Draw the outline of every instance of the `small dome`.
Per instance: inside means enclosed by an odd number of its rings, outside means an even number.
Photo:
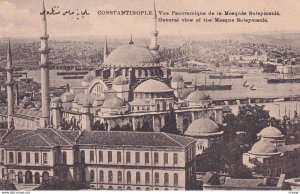
[[[128,80],[122,75],[118,76],[118,77],[114,79],[113,84],[114,85],[127,85],[128,84]]]
[[[219,126],[213,121],[209,119],[203,118],[195,120],[193,123],[192,122],[189,126],[187,130],[184,134],[190,136],[205,136],[221,134],[223,133],[223,131],[219,131]]]
[[[86,82],[90,82],[97,77],[96,76],[94,72],[95,71],[90,71],[89,73],[84,76],[83,81]]]
[[[194,91],[189,94],[186,99],[186,101],[190,102],[194,102],[203,101],[209,100],[211,99],[209,95],[206,94],[202,91],[197,91],[199,90],[195,91]]]
[[[61,102],[61,99],[58,97],[54,97],[54,99],[53,97],[51,101],[54,102]]]
[[[88,107],[92,106],[92,104],[88,98],[83,98],[85,99],[80,100],[80,104],[84,107]]]
[[[61,97],[62,100],[66,100],[66,102],[72,102],[74,99],[74,94],[68,91],[64,93],[63,93]]]
[[[280,130],[274,127],[270,126],[268,127],[267,127],[263,129],[262,129],[258,135],[259,136],[266,138],[270,138],[283,137],[283,135]]]
[[[22,101],[23,104],[26,104],[31,102],[30,99],[31,98],[29,98],[26,96],[25,96]]]
[[[124,45],[117,48],[110,53],[103,64],[111,66],[128,67],[138,67],[142,66],[146,64],[155,64],[159,63],[159,58],[152,53],[148,48],[140,47],[133,44],[127,44],[129,45]]]
[[[275,145],[271,142],[268,140],[262,139],[256,143],[252,146],[252,148],[249,152],[249,153],[259,155],[270,155],[279,154],[279,153]]]
[[[80,93],[76,95],[74,101],[72,102],[75,102],[79,105],[85,105],[90,104],[92,103],[94,99],[92,95]]]
[[[102,107],[107,108],[116,108],[125,106],[125,105],[124,101],[121,98],[115,97],[111,98],[109,98],[105,99],[103,104]]]
[[[174,76],[172,76],[171,82],[184,82],[184,81],[181,75],[179,74],[174,74]]]
[[[156,80],[150,79],[148,80],[143,82],[137,86],[134,90],[134,92],[147,93],[165,92],[167,92],[174,91],[169,87],[164,83]]]

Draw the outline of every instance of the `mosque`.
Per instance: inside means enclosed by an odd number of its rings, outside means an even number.
[[[294,144],[286,145],[285,138],[281,131],[274,127],[270,126],[261,130],[257,135],[259,139],[252,147],[251,150],[246,153],[243,153],[243,164],[249,168],[253,168],[257,167],[259,162],[263,168],[260,173],[265,176],[278,176],[283,173],[287,173],[288,167],[287,168],[289,158],[285,157],[285,153],[289,151],[295,151],[295,149],[299,148],[299,144]],[[253,170],[256,171],[258,170]]]
[[[118,47],[110,53],[108,53],[108,43],[105,39],[103,62],[100,67],[90,72],[84,78],[81,85],[72,88],[61,96],[53,97],[50,101],[49,90],[49,69],[47,69],[49,48],[48,45],[48,35],[41,37],[41,86],[41,103],[30,102],[30,99],[24,98],[18,106],[14,105],[13,93],[8,90],[8,104],[9,110],[4,109],[0,115],[0,120],[13,124],[17,129],[30,129],[40,127],[51,127],[63,130],[104,130],[108,131],[115,130],[138,130],[143,129],[146,125],[148,130],[159,132],[158,131],[165,126],[166,120],[170,112],[174,112],[176,119],[177,129],[184,133],[190,124],[196,120],[202,118],[210,119],[220,124],[222,123],[223,114],[222,107],[214,107],[210,106],[210,98],[202,91],[197,91],[194,87],[186,86],[182,76],[176,73],[172,76],[168,68],[160,64],[158,39],[159,32],[157,28],[157,21],[156,8],[154,3],[154,15],[153,19],[154,29],[151,35],[151,40],[148,47],[139,46],[135,44],[131,36],[129,43]],[[44,29],[47,35],[47,22],[43,21]],[[11,58],[11,51],[8,56]]]

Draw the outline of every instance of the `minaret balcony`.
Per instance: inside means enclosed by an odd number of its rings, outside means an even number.
[[[50,52],[50,48],[39,48],[39,52],[42,54],[48,54]]]
[[[42,36],[39,38],[42,40],[48,40],[49,36],[50,35],[46,34]]]
[[[49,68],[50,67],[50,63],[49,62],[45,64],[43,64],[39,62],[39,67],[42,68]]]
[[[151,51],[152,50],[158,51],[159,49],[159,45],[153,45],[149,47]]]
[[[13,81],[6,81],[5,84],[7,86],[12,86],[16,83]]]
[[[13,72],[13,68],[11,67],[7,68],[6,67],[6,71],[10,73],[11,73]]]
[[[152,31],[152,35],[156,37],[158,36],[159,32],[158,31],[154,31],[153,33]]]

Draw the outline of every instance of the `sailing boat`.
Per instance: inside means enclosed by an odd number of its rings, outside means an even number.
[[[256,90],[256,88],[253,83],[252,86],[251,85],[250,90]]]
[[[243,83],[244,88],[245,87],[249,87],[249,84],[247,80]]]

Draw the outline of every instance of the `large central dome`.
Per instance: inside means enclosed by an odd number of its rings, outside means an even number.
[[[159,58],[148,49],[143,47],[135,46],[134,44],[130,44],[128,45],[124,45],[117,48],[109,54],[107,58],[104,63],[104,65],[110,66],[123,67],[132,67],[147,66],[153,64],[153,65],[158,63],[159,62]]]

